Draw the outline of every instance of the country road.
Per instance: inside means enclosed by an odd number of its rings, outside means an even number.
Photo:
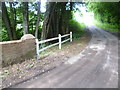
[[[92,36],[92,38],[89,43],[85,50],[84,50],[77,55],[71,58],[66,62],[54,69],[37,77],[33,79],[17,85],[11,87],[14,88],[117,88],[118,86],[118,38],[115,36],[93,25],[92,26],[88,26]]]

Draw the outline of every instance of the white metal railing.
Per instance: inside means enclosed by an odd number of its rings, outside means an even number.
[[[36,47],[37,59],[41,58],[40,57],[39,53],[49,48],[54,46],[59,45],[59,49],[61,49],[61,45],[66,42],[70,40],[71,43],[72,41],[72,32],[69,33],[71,34],[68,34],[61,36],[61,34],[57,35],[59,36],[57,37],[45,40],[40,41],[39,42],[37,38],[36,41]],[[50,41],[57,40],[58,38],[59,42],[58,43],[54,43],[54,44],[48,46],[41,49],[39,49],[39,44],[42,44]],[[67,39],[63,41],[62,42],[62,38],[66,37],[69,36],[71,37]]]

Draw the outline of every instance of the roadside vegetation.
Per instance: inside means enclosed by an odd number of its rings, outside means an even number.
[[[53,2],[49,2],[44,4],[46,5],[42,6],[42,2],[34,1],[36,2],[0,2],[2,3],[2,7],[5,7],[3,8],[2,9],[2,15],[4,16],[2,19],[2,29],[0,33],[0,36],[2,36],[2,42],[5,41],[19,40],[22,36],[26,34],[30,34],[34,35],[37,39],[42,40],[57,37],[59,33],[60,34],[62,35],[67,34],[71,31],[73,32],[73,39],[76,40],[81,37],[84,33],[85,24],[79,22],[74,19],[74,14],[78,11],[79,11],[76,6],[75,8],[76,3],[72,2],[58,2],[60,3]],[[40,48],[43,48],[48,45],[55,42],[49,42],[51,43],[47,43],[40,45]],[[43,52],[40,54],[47,54],[47,51]],[[43,12],[42,10],[43,6],[45,10]]]
[[[88,44],[88,41],[89,43],[91,37],[90,36],[89,34],[85,33],[80,36],[80,37],[76,39],[75,37],[73,41],[74,42],[69,42],[62,44],[62,48],[60,51],[58,46],[53,47],[46,50],[41,53],[40,54],[40,60],[30,59],[31,60],[26,60],[23,62],[16,64],[6,67],[0,69],[4,72],[2,72],[0,78],[2,78],[3,82],[2,81],[2,86],[0,87],[5,88],[6,88],[12,85],[15,85],[17,83],[23,82],[27,79],[32,79],[39,75],[41,75],[43,73],[49,73],[51,69],[60,65],[63,63],[64,63],[70,58],[79,53],[83,50],[85,49]]]
[[[75,7],[76,3],[72,2],[61,2],[57,3],[55,2],[45,3],[45,1],[43,6],[43,3],[39,2],[37,0],[34,2],[1,2],[2,4],[2,15],[5,17],[2,17],[2,30],[0,31],[0,35],[2,38],[1,42],[2,41],[5,41],[18,40],[25,34],[31,34],[33,35],[40,40],[42,40],[55,37],[59,34],[63,35],[68,33],[71,31],[73,31],[74,35],[72,36],[76,38],[80,36],[78,34],[82,35],[83,33],[83,29],[84,25],[74,20],[73,19],[74,15],[72,13],[77,11],[77,8]]]
[[[72,30],[73,34],[73,39],[76,39],[83,35],[85,33],[84,30],[86,26],[84,23],[79,22],[72,19],[72,21],[71,19],[69,23],[70,29],[71,32]]]
[[[72,19],[69,21],[70,31],[74,32],[73,33],[73,41],[76,42],[81,42],[81,39],[79,38],[81,38],[85,35],[85,31],[86,25],[83,23],[81,23],[73,19]],[[60,51],[58,48],[58,46],[55,46],[51,48],[41,52],[40,55],[42,57],[44,57],[50,54]],[[65,42],[67,43],[63,43],[62,46],[62,47],[66,47],[70,44],[71,46],[71,43],[69,42]],[[50,44],[49,42],[48,44],[42,45],[41,49],[42,48],[43,48]]]
[[[94,24],[99,27],[106,30],[114,32],[120,32],[120,15],[119,17],[120,13],[120,3],[118,2],[90,2],[89,4],[88,2],[88,7],[90,11],[94,12],[94,17],[95,19]]]
[[[102,23],[97,21],[94,21],[94,24],[99,27],[105,30],[113,32],[120,33],[120,25],[115,25],[106,23]]]

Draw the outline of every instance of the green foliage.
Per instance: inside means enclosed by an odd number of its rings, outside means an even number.
[[[94,16],[97,21],[98,21],[97,24],[98,22],[97,26],[99,26],[105,29],[108,29],[114,31],[118,31],[116,32],[120,31],[118,30],[120,27],[119,28],[120,24],[120,15],[119,17],[120,13],[120,3],[118,2],[90,2],[88,5],[89,10],[93,11],[94,12]]]
[[[89,3],[88,6],[89,9],[94,12],[95,16],[95,19],[101,22],[106,23],[104,22],[108,23],[115,24],[120,24],[119,22],[120,18],[119,16],[120,14],[120,3],[116,2],[91,2],[93,3]]]
[[[105,30],[107,30],[115,32],[120,32],[120,25],[116,25],[105,23],[101,23],[97,21],[94,21],[95,25]]]
[[[8,41],[9,40],[8,35],[6,30],[2,29],[0,32],[0,36],[2,37],[2,41]]]
[[[23,35],[23,27],[22,29],[23,23],[23,7],[21,2],[14,2],[14,8],[16,11],[16,32],[15,30],[18,41]],[[29,2],[29,13],[28,11],[29,15],[29,33],[34,35],[35,33],[36,26],[34,25],[36,25],[37,17],[37,13],[34,12],[37,12],[37,6],[38,8],[37,3],[38,2]],[[6,24],[2,23],[2,31],[0,33],[1,38],[2,36],[2,41],[9,41],[8,33],[6,27],[5,29],[5,25]],[[8,5],[5,6],[7,6],[7,10],[10,20],[11,18],[9,3],[7,2]],[[44,17],[44,13],[40,13],[40,22],[42,22],[43,22]],[[39,39],[40,37],[40,36],[42,29],[41,23],[40,23],[39,28]]]
[[[78,30],[80,33],[78,34],[77,29],[82,29],[78,27],[80,27],[79,23],[78,23],[74,21],[73,22],[69,20],[71,20],[73,16],[73,13],[70,5],[70,3],[64,2],[60,2],[58,3],[54,2],[55,6],[56,4],[55,9],[56,13],[55,13],[56,19],[54,16],[52,15],[54,19],[51,20],[51,24],[52,22],[54,27],[53,28],[49,27],[52,29],[55,29],[56,31],[57,22],[56,24],[57,20],[56,17],[57,18],[58,16],[60,20],[59,21],[58,19],[59,23],[58,27],[59,33],[63,33],[63,34],[70,30],[68,30],[69,26],[72,27],[73,28],[72,30],[76,29],[74,30],[77,30],[75,32],[77,35],[74,35],[74,36],[78,37],[79,34],[82,34],[83,31],[80,31]],[[16,20],[16,24],[15,22],[16,26],[15,32],[18,40],[19,39],[23,36],[23,7],[22,2],[13,2],[13,7],[11,7],[15,10],[14,15],[16,15],[16,17],[14,17]],[[37,2],[29,2],[29,11],[28,9],[29,17],[29,33],[35,35],[36,24],[37,20],[37,8],[38,10]],[[2,37],[2,41],[8,41],[9,39],[7,29],[6,30],[5,25],[6,24],[2,23],[3,29],[1,33],[0,34]],[[10,21],[13,21],[11,20],[11,16],[9,2],[7,2],[7,5],[6,5],[9,18],[10,18]],[[42,29],[42,23],[40,23],[39,28],[38,34],[39,33],[38,39],[40,39],[41,35],[40,37]],[[40,13],[40,22],[43,22],[44,17],[44,13]],[[69,24],[71,25],[68,26],[68,24]],[[52,8],[54,6],[53,4]],[[74,6],[73,10],[75,8]],[[42,47],[44,47],[43,45]],[[51,34],[51,31],[50,32]]]
[[[69,28],[71,32],[72,30],[73,34],[73,38],[77,38],[84,34],[84,32],[85,24],[81,23],[78,22],[72,19],[69,21]]]

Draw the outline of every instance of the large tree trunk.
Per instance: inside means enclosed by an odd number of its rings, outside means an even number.
[[[23,2],[23,26],[24,34],[28,34],[29,30],[28,19],[29,19],[28,14],[28,2]]]
[[[11,23],[11,26],[13,35],[13,39],[17,39],[16,36],[16,12],[14,7],[13,9],[13,2],[9,2],[10,6],[10,10],[11,16],[10,14],[11,18],[11,21],[10,19]]]
[[[69,16],[71,15],[68,15],[72,13],[67,13],[66,8],[66,6],[67,2],[58,3],[60,4],[53,2],[55,3],[51,2],[53,3],[50,2],[47,7],[47,8],[44,20],[42,32],[41,39],[43,40],[49,38],[54,37],[58,35],[58,33],[63,34],[65,34],[69,32],[68,25],[67,26],[69,19],[67,18],[71,18]]]
[[[43,26],[42,27],[41,40],[45,40],[47,37],[47,25],[49,17],[49,13],[50,5],[49,3],[47,6],[46,12],[44,18]]]
[[[54,9],[55,9],[55,3],[54,2],[50,2],[47,6],[47,10],[46,11],[43,25],[41,37],[41,40],[43,40],[47,39],[49,30],[50,28],[51,21]]]
[[[37,19],[36,28],[35,35],[36,39],[38,36],[38,31],[40,19],[40,2],[38,2],[38,6]]]
[[[7,9],[5,3],[6,2],[2,2],[2,15],[3,21],[5,24],[6,29],[7,28],[8,35],[10,40],[13,40],[13,37],[12,30],[9,17],[7,11]]]

